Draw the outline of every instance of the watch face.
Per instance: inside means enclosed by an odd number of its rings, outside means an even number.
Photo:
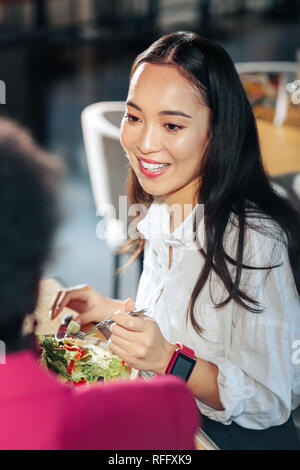
[[[170,371],[171,374],[182,378],[186,381],[187,381],[192,371],[195,364],[195,359],[189,357],[183,354],[179,353],[173,366]]]

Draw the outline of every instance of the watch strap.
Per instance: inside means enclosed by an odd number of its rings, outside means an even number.
[[[196,361],[196,357],[194,351],[181,343],[178,343],[176,342],[177,347],[172,356],[166,369],[165,374],[169,374],[176,361],[178,357],[179,353],[181,353],[187,356]]]

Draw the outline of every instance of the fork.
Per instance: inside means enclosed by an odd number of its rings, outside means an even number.
[[[98,329],[106,328],[108,326],[114,323],[115,323],[113,319],[108,319],[98,323],[86,333],[82,331],[81,330],[74,334],[69,334],[68,332],[68,335],[81,339],[85,338],[85,337],[90,335],[95,334]],[[147,308],[142,308],[144,309],[129,311],[131,312],[125,312],[129,315],[134,316],[138,316],[143,313],[147,312]]]

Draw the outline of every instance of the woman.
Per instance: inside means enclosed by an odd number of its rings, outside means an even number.
[[[140,211],[134,219],[136,231],[122,251],[135,250],[130,262],[144,250],[144,267],[137,294],[136,307],[148,307],[152,317],[134,318],[122,313],[115,313],[110,346],[112,351],[134,367],[160,374],[168,373],[176,365],[180,346],[173,344],[179,341],[185,345],[181,356],[187,363],[182,365],[183,373],[204,417],[204,430],[223,449],[295,448],[299,445],[290,413],[300,402],[300,381],[299,366],[292,359],[293,347],[300,336],[300,246],[299,241],[300,223],[298,211],[273,190],[263,169],[254,116],[232,61],[222,47],[213,44],[194,33],[178,32],[162,37],[137,57],[132,67],[125,113],[121,129],[121,144],[130,163],[128,191],[131,204],[137,204]],[[107,318],[122,306],[122,302],[106,298],[85,285],[59,292],[52,306],[54,317],[66,305],[79,311],[82,323]],[[129,298],[125,305],[126,311],[135,307]]]

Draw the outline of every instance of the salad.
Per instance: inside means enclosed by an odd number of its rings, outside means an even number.
[[[106,381],[115,378],[129,378],[128,366],[118,357],[92,344],[84,344],[84,342],[75,338],[64,338],[59,340],[52,336],[40,336],[39,342],[42,351],[41,358],[41,362],[44,362],[48,368],[56,372],[63,380],[69,380],[75,385],[89,383],[93,383],[102,380]]]

